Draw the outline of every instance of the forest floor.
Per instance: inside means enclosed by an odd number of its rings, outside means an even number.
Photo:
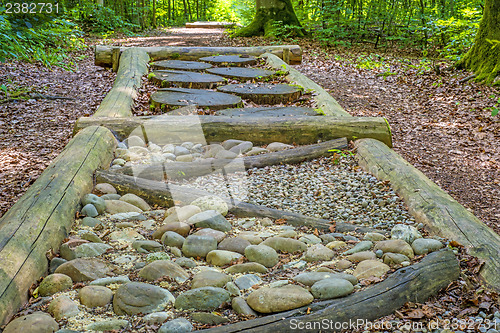
[[[349,49],[323,49],[317,42],[305,39],[281,43],[299,43],[304,51],[303,63],[295,67],[328,90],[337,101],[353,116],[383,116],[387,118],[393,131],[394,149],[494,230],[500,234],[500,139],[500,116],[493,117],[489,108],[495,107],[500,94],[500,90],[468,81],[461,81],[471,73],[453,70],[447,62],[429,62],[394,51],[389,53],[361,47]],[[84,52],[85,58],[78,61],[78,71],[70,72],[57,68],[49,70],[39,65],[13,61],[0,65],[0,81],[14,90],[27,90],[34,97],[0,104],[0,217],[11,207],[61,151],[70,139],[74,123],[79,117],[92,114],[112,86],[115,74],[93,65],[93,51],[89,48]],[[439,314],[446,318],[462,314],[474,315],[483,312],[490,316],[497,296],[487,293],[477,293],[474,277],[479,264],[463,254],[462,266],[471,270],[462,274],[461,279],[436,298],[422,305],[409,304],[396,315],[400,319],[426,319]],[[230,39],[220,30],[178,28],[152,33],[147,36],[108,40],[111,44],[131,46],[246,46],[272,44],[281,44],[276,41],[258,38]],[[71,98],[67,99],[38,98],[34,93]],[[103,42],[89,40],[88,44]]]

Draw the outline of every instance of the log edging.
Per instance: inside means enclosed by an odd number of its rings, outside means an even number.
[[[266,46],[244,47],[178,47],[174,46],[154,47],[125,47],[102,45],[96,45],[94,49],[94,65],[104,67],[113,67],[113,52],[122,53],[128,49],[140,49],[148,54],[152,60],[164,60],[168,59],[189,60],[197,60],[202,57],[207,56],[213,56],[214,54],[225,55],[246,54],[254,56],[260,56],[265,53],[271,53],[280,58],[292,64],[300,64],[302,60],[302,48],[298,45],[280,45]]]
[[[125,50],[119,58],[119,66],[116,78],[112,88],[108,93],[94,114],[93,117],[132,117],[132,110],[134,99],[137,95],[137,90],[142,84],[142,77],[148,73],[148,67],[149,57],[147,53],[140,49],[136,48]]]
[[[479,273],[480,277],[487,286],[500,292],[500,236],[487,226],[426,176],[394,151],[379,141],[370,139],[362,139],[355,142],[356,152],[356,158],[359,164],[364,170],[369,172],[379,179],[390,181],[393,188],[404,200],[410,211],[417,221],[422,223],[432,232],[438,235],[458,242],[469,249],[470,254],[477,257],[485,262]]]
[[[381,282],[343,298],[311,304],[304,307],[286,312],[274,314],[259,318],[204,330],[201,332],[214,333],[253,332],[265,333],[308,331],[318,332],[343,331],[349,331],[354,330],[351,326],[336,328],[335,323],[356,323],[360,320],[369,321],[391,314],[407,302],[423,302],[458,278],[460,274],[460,269],[458,261],[452,251],[445,249],[426,255],[419,263],[399,269]],[[331,328],[312,326],[323,323],[325,320],[334,324]],[[303,324],[302,329],[297,327],[298,322]],[[312,329],[307,329],[307,323],[311,324]]]
[[[267,53],[260,56],[266,59],[267,64],[276,70],[289,72],[286,77],[287,81],[300,85],[307,91],[310,90],[318,94],[313,97],[317,104],[319,109],[327,116],[342,117],[351,117],[351,115],[345,111],[339,103],[325,90],[319,85],[274,55],[274,54]]]
[[[32,284],[36,282],[38,278],[46,273],[48,265],[46,253],[51,250],[57,251],[63,239],[67,236],[74,221],[75,214],[80,205],[81,198],[92,190],[93,184],[93,173],[98,169],[109,165],[113,157],[113,151],[116,144],[115,138],[108,129],[96,126],[87,128],[74,137],[59,155],[30,187],[26,193],[14,204],[0,220],[0,325],[5,324],[9,319],[27,299],[27,292]]]

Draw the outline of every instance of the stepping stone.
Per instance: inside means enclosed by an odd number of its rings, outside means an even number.
[[[257,68],[233,67],[225,67],[221,68],[212,68],[207,70],[207,72],[225,77],[229,77],[235,79],[247,80],[248,79],[259,79],[271,76],[276,72],[272,71]]]
[[[207,63],[200,62],[194,61],[169,60],[163,60],[161,61],[157,61],[150,64],[151,68],[156,69],[162,69],[160,70],[167,69],[177,70],[194,71],[201,71],[212,67],[212,65]]]
[[[222,288],[214,287],[200,287],[202,288],[192,289],[180,294],[175,301],[175,308],[180,310],[191,309],[199,310],[204,311],[213,311],[226,302],[230,302],[230,293]]]
[[[203,89],[211,89],[223,83],[226,80],[222,77],[217,75],[210,74],[206,74],[194,72],[170,70],[164,70],[160,71],[155,71],[148,76],[152,82],[159,85],[163,87],[170,87],[174,85],[178,87],[188,88]]]
[[[298,87],[285,84],[231,84],[219,87],[218,86],[218,91],[226,93],[232,93],[259,104],[285,104],[297,100],[301,95],[301,91]]]
[[[233,108],[216,111],[214,115],[237,117],[244,117],[248,116],[253,117],[257,116],[270,117],[298,116],[319,116],[322,114],[314,109],[305,107],[258,107],[256,108]]]
[[[284,285],[286,286],[275,288],[261,288],[251,293],[247,298],[248,305],[254,310],[261,313],[269,313],[286,311],[310,304],[314,298],[306,289],[296,285]]]
[[[255,57],[244,55],[221,55],[217,56],[203,57],[198,60],[203,61],[216,65],[221,66],[235,66],[240,67],[248,65],[253,65],[257,63],[257,61]]]
[[[152,104],[155,106],[161,106],[165,105],[169,108],[174,107],[180,107],[188,105],[196,105],[202,108],[209,108],[212,110],[219,110],[221,109],[240,106],[242,102],[240,97],[220,92],[208,91],[196,89],[178,88],[168,88],[166,89],[161,89],[154,93],[151,97]]]

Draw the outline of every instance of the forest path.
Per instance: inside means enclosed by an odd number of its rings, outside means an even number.
[[[500,207],[497,203],[500,196],[500,118],[490,117],[488,107],[494,106],[492,96],[500,96],[498,89],[478,85],[473,82],[461,83],[460,78],[468,74],[454,71],[442,71],[439,76],[431,70],[422,71],[417,60],[404,60],[416,68],[409,70],[401,59],[386,57],[382,65],[389,67],[392,74],[384,78],[376,68],[364,69],[359,66],[359,57],[352,49],[323,51],[311,40],[301,39],[285,43],[300,43],[304,50],[303,63],[296,68],[327,89],[349,113],[355,116],[385,116],[393,129],[395,150],[500,234]],[[90,47],[86,52],[87,58],[78,62],[79,70],[73,73],[56,68],[52,71],[37,65],[15,62],[0,65],[0,79],[10,79],[18,85],[35,87],[48,95],[71,96],[75,100],[54,100],[34,99],[0,105],[0,216],[7,210],[59,153],[69,140],[74,121],[80,116],[92,114],[113,83],[114,74],[93,65],[93,56]],[[150,32],[145,36],[112,39],[113,45],[136,46],[248,46],[280,43],[264,38],[228,38],[222,29],[173,28]]]

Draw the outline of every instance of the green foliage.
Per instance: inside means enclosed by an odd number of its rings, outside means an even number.
[[[500,108],[500,98],[498,98],[495,105],[492,107],[486,108],[490,110],[491,110],[491,116],[497,116],[499,114]],[[489,97],[491,97],[492,98],[497,98],[493,95]]]
[[[4,62],[8,59],[17,59],[27,61],[39,61],[44,65],[48,67],[55,65],[70,69],[74,67],[74,63],[68,59],[68,52],[82,49],[85,45],[82,38],[83,34],[74,23],[68,21],[63,19],[55,19],[42,23],[36,27],[29,21],[22,18],[12,18],[9,21],[6,16],[0,15],[0,42],[2,46],[0,50],[0,61]]]
[[[67,12],[67,17],[78,23],[85,32],[90,32],[103,35],[109,34],[118,31],[126,34],[127,35],[132,35],[132,32],[140,30],[140,26],[127,21],[120,16],[116,14],[114,10],[108,7],[103,7],[87,1],[80,2],[74,7]]]

